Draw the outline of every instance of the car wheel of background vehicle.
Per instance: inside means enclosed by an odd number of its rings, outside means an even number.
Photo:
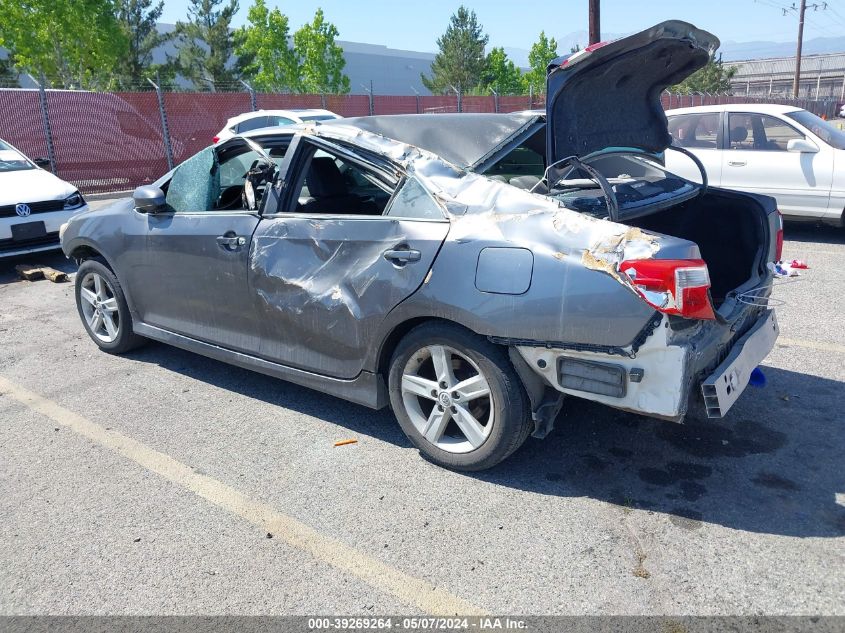
[[[75,283],[75,293],[78,312],[87,332],[91,338],[101,349],[110,353],[120,354],[135,348],[147,341],[132,331],[132,320],[123,292],[117,279],[111,270],[99,260],[89,259],[81,264],[77,273]]]
[[[412,330],[398,345],[391,362],[389,377],[389,389],[392,408],[404,432],[425,457],[438,465],[457,470],[471,471],[489,468],[506,458],[524,443],[531,430],[530,409],[524,389],[510,362],[506,349],[458,326],[440,323],[426,323]]]

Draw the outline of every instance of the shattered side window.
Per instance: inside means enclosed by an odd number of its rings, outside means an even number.
[[[175,212],[193,212],[210,210],[215,208],[215,204],[220,194],[220,178],[216,153],[213,148],[209,147],[201,151],[178,166],[175,170],[169,184],[166,196],[166,202]]]
[[[414,178],[408,178],[398,193],[394,197],[385,215],[396,217],[435,220],[442,220],[444,215],[441,209],[422,185]]]

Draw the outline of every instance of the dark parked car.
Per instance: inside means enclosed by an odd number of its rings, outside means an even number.
[[[639,34],[554,62],[549,71],[547,113],[424,115],[370,117],[264,131],[252,138],[236,137],[197,154],[152,186],[139,188],[132,199],[75,217],[63,232],[63,251],[81,264],[76,281],[78,309],[90,337],[105,351],[123,353],[149,338],[321,390],[375,408],[391,406],[408,437],[431,461],[466,471],[491,467],[517,449],[529,435],[546,436],[568,395],[675,422],[683,421],[691,396],[699,393],[708,416],[721,417],[746,387],[751,372],[772,348],[778,332],[774,314],[766,305],[772,278],[766,264],[780,257],[780,219],[771,198],[708,188],[665,172],[658,157],[672,144],[658,95],[706,63],[719,41],[683,22],[666,22]]]

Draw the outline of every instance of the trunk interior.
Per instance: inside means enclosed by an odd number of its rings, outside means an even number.
[[[711,294],[715,308],[719,309],[729,292],[758,276],[766,245],[765,212],[754,200],[744,197],[735,197],[724,192],[710,191],[703,196],[649,215],[623,222],[628,225],[692,241],[698,245],[703,260],[707,263],[711,282]]]

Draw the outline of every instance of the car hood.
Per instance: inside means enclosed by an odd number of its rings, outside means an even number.
[[[32,169],[7,172],[0,172],[0,205],[5,205],[63,199],[73,194],[77,190],[74,186],[60,179],[50,172],[40,169]]]
[[[660,99],[661,94],[668,86],[678,83],[706,64],[719,45],[719,38],[688,23],[680,21],[665,21],[639,33],[610,42],[593,45],[566,58],[558,58],[549,64],[547,79],[547,151],[549,164],[570,156],[583,156],[612,146],[636,148],[652,153],[664,151],[672,143]]]

